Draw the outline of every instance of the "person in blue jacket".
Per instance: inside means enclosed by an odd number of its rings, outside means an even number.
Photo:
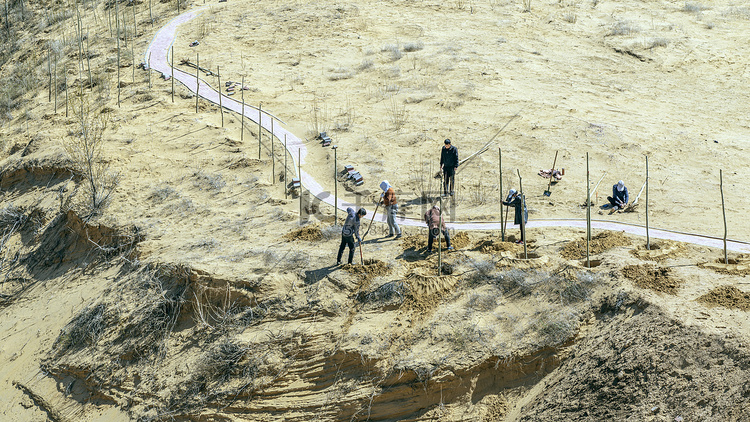
[[[611,197],[607,197],[607,199],[610,203],[614,212],[619,209],[623,209],[627,206],[629,199],[629,195],[627,187],[625,187],[624,183],[621,179],[617,184],[613,185],[613,193]]]
[[[349,207],[347,210],[347,217],[342,228],[342,238],[337,257],[337,265],[341,265],[341,260],[344,250],[347,246],[349,247],[348,264],[352,264],[355,251],[355,237],[361,244],[361,240],[359,232],[361,216],[362,217],[366,215],[366,211],[364,208],[360,208],[356,213],[353,208]]]

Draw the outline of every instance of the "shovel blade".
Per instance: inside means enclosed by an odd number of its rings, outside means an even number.
[[[543,194],[544,196],[549,197],[551,196],[551,191],[545,190]]]

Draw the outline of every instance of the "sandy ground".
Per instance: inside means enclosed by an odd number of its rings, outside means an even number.
[[[265,397],[246,396],[228,411],[207,404],[206,416],[255,421],[242,408],[272,419],[309,420],[313,413],[332,421],[368,402],[378,421],[420,416],[453,420],[547,418],[543,404],[566,397],[541,379],[567,377],[578,387],[598,384],[572,376],[570,354],[588,356],[609,333],[636,326],[660,336],[652,321],[689,327],[672,335],[722,342],[720,351],[747,350],[750,316],[733,302],[711,307],[698,299],[725,285],[747,295],[747,256],[731,256],[740,263],[717,267],[718,250],[664,242],[658,250],[642,251],[640,238],[613,239],[594,256],[598,283],[584,302],[566,303],[561,315],[554,287],[543,283],[522,294],[501,282],[503,274],[526,270],[529,281],[543,271],[584,271],[580,259],[565,252],[579,249],[583,231],[552,228],[530,230],[532,261],[519,260],[520,247],[501,243],[492,255],[480,252],[498,233],[470,233],[458,251],[445,257],[456,273],[436,278],[437,257],[423,255],[424,230],[410,229],[401,243],[384,238],[385,228],[377,224],[364,247],[365,257],[380,263],[371,274],[332,267],[339,234],[328,227],[333,209],[322,209],[309,219],[322,224],[321,239],[309,241],[283,239],[299,225],[298,203],[272,182],[269,144],[265,140],[259,162],[256,129],[250,124],[242,136],[238,116],[221,116],[215,106],[200,102],[196,114],[194,99],[180,86],[173,105],[168,82],[155,78],[149,90],[145,72],[123,68],[122,108],[116,105],[117,89],[108,91],[113,120],[103,153],[122,178],[112,204],[90,224],[118,228],[138,227],[142,236],[135,262],[101,260],[92,251],[55,266],[37,258],[67,225],[48,232],[60,210],[58,193],[68,178],[43,171],[68,167],[62,144],[76,123],[47,102],[46,89],[28,94],[31,123],[21,115],[0,127],[4,144],[2,204],[42,209],[41,225],[10,237],[2,253],[21,256],[23,265],[7,269],[1,292],[13,298],[2,305],[0,367],[2,414],[7,420],[46,420],[45,408],[12,383],[22,383],[71,420],[121,420],[158,415],[172,397],[199,404],[199,396],[185,396],[185,383],[197,376],[188,368],[216,345],[218,334],[202,323],[195,295],[159,364],[121,363],[117,338],[125,324],[113,324],[97,345],[49,362],[61,330],[88,306],[102,302],[123,316],[135,315],[126,268],[145,263],[184,266],[193,270],[191,289],[217,289],[271,310],[267,318],[228,338],[263,349],[274,345],[274,336],[300,346],[258,364],[267,380]],[[607,171],[595,198],[600,205],[616,180],[624,179],[634,198],[645,179],[644,155],[649,156],[651,225],[711,235],[722,235],[718,168],[723,168],[729,237],[750,241],[750,224],[741,217],[748,204],[741,187],[748,131],[743,105],[748,103],[747,64],[738,35],[748,33],[748,9],[730,4],[614,3],[533,3],[525,14],[521,4],[494,2],[320,2],[231,2],[212,5],[180,33],[175,44],[176,62],[199,53],[201,67],[221,67],[222,81],[246,79],[246,102],[268,109],[309,142],[311,172],[329,189],[333,155],[313,140],[317,131],[327,131],[339,146],[339,165],[351,163],[364,172],[365,186],[340,190],[371,205],[381,178],[393,182],[406,215],[418,216],[426,205],[418,198],[436,189],[437,154],[444,138],[451,138],[464,158],[481,147],[515,114],[519,113],[488,151],[461,167],[451,216],[457,220],[499,220],[497,146],[503,150],[504,191],[517,185],[519,169],[533,218],[584,218],[586,151],[590,154],[592,185]],[[723,381],[719,370],[688,373],[698,381],[681,385],[687,398],[680,404],[656,394],[629,411],[647,421],[655,415],[637,413],[658,405],[675,415],[704,415],[691,404],[695,384]],[[551,316],[562,317],[573,329],[548,352],[538,347],[550,340],[540,327]],[[556,149],[567,175],[543,197],[546,181],[535,173],[551,166]],[[628,279],[622,268],[645,265],[669,273],[669,280]],[[722,409],[729,420],[743,420],[742,392],[733,387]],[[139,21],[135,50],[143,51],[157,28]],[[92,65],[113,70],[111,43],[93,45],[101,54]],[[380,296],[388,283],[405,283],[404,301]],[[643,224],[644,210],[634,212],[596,217]],[[629,297],[622,312],[598,307],[623,292]],[[604,374],[612,368],[630,373],[615,355],[602,354]],[[175,14],[171,4],[154,5],[162,23]],[[669,361],[657,370],[667,371],[685,364]],[[665,392],[667,379],[646,386]],[[646,357],[655,350],[633,339]],[[651,320],[633,316],[650,306]],[[277,176],[284,158],[277,147]],[[703,357],[706,349],[680,351]],[[456,393],[443,401],[443,389]]]

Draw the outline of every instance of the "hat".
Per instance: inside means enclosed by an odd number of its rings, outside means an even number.
[[[451,144],[451,140],[449,139],[445,139],[444,144]]]
[[[357,213],[361,215],[361,216],[365,216],[367,213],[366,209],[364,208],[360,208]]]
[[[621,180],[617,182],[617,190],[619,191],[623,191],[625,187],[624,184],[625,183]]]
[[[384,192],[388,190],[391,186],[389,182],[386,180],[385,180],[381,182],[379,186]]]
[[[510,189],[508,195],[509,196],[515,195],[518,192],[514,189]]]
[[[439,211],[440,209],[439,204],[438,206],[437,204],[433,206],[433,208],[438,210]]]

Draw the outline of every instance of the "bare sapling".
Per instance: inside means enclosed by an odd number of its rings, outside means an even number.
[[[110,119],[102,104],[92,102],[86,95],[80,95],[73,99],[72,108],[76,125],[76,131],[66,139],[64,146],[73,164],[75,171],[82,177],[85,196],[85,205],[91,217],[103,209],[109,202],[114,191],[119,183],[119,174],[110,170],[109,161],[103,158],[102,149],[104,138]]]

